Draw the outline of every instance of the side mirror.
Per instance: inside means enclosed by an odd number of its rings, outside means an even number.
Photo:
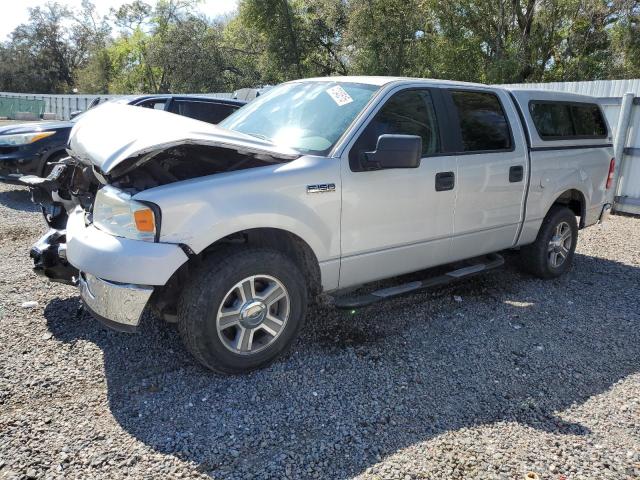
[[[369,170],[404,168],[416,168],[420,165],[420,161],[422,152],[422,140],[421,136],[392,134],[385,134],[378,137],[376,149],[374,152],[364,152],[365,163],[364,168]]]
[[[84,112],[79,110],[78,111],[74,111],[70,113],[70,119],[74,119],[75,118],[82,113]]]

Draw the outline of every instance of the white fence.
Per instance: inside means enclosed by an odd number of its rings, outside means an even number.
[[[55,118],[61,120],[69,120],[71,112],[87,110],[92,101],[98,98],[102,101],[112,98],[116,98],[122,95],[55,95],[33,94],[24,94],[5,92],[0,92],[0,98],[16,98],[30,100],[43,100],[45,103],[45,113],[51,113],[55,114]],[[243,89],[240,96],[233,93],[187,94],[181,94],[179,95],[198,96],[208,96],[222,98],[238,98],[243,100],[255,97],[255,89]],[[253,96],[250,95],[253,90]]]
[[[526,84],[511,84],[503,86],[511,88],[564,91],[597,97],[602,105],[608,121],[613,131],[616,161],[616,169],[615,210],[628,213],[640,214],[640,78],[631,80],[616,80],[577,82],[534,83]]]

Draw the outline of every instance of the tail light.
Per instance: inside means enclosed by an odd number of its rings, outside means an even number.
[[[613,183],[615,168],[615,158],[612,158],[610,162],[609,170],[606,183],[606,190],[610,189]]]

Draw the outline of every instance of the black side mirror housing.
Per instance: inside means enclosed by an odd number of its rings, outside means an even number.
[[[74,111],[70,113],[70,119],[74,119],[75,118],[79,115],[83,113],[83,111],[77,110],[79,111]]]
[[[403,168],[419,168],[422,151],[422,137],[413,135],[385,134],[378,137],[376,149],[374,152],[364,152],[365,163],[364,167],[368,170],[390,169]]]

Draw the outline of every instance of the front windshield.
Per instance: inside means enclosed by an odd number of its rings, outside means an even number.
[[[317,81],[284,84],[274,88],[236,112],[218,125],[226,128],[267,140],[277,145],[293,148],[303,153],[326,155],[379,87],[372,85],[344,82]]]

